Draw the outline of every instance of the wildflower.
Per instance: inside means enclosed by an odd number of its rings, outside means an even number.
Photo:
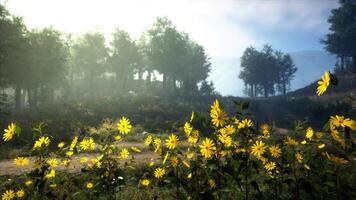
[[[225,145],[223,146],[230,147],[232,144],[232,140],[231,136],[227,135],[225,135],[219,134],[218,138],[221,143]]]
[[[319,147],[317,148],[321,149],[325,147],[327,145],[323,144],[321,144],[317,146]]]
[[[24,197],[25,193],[23,189],[20,189],[22,190],[18,190],[16,193],[16,195],[19,199],[20,198]]]
[[[298,142],[292,138],[288,136],[287,137],[284,142],[286,145],[295,146],[299,145],[298,144]]]
[[[10,189],[11,190],[6,190],[2,195],[2,200],[10,200],[14,198],[15,198],[15,192],[14,191]]]
[[[214,142],[211,139],[207,138],[206,138],[200,146],[199,144],[201,155],[204,156],[206,158],[210,158],[214,153],[214,152],[216,149]]]
[[[34,147],[33,145],[33,149],[38,149],[49,146],[50,141],[49,137],[41,136],[43,137],[41,137],[36,141],[35,141]]]
[[[260,128],[261,128],[261,131],[263,135],[263,137],[268,138],[270,134],[269,127],[267,124],[262,124]]]
[[[48,160],[47,163],[49,166],[53,168],[57,166],[58,164],[58,162],[56,158],[52,158]]]
[[[211,110],[215,110],[220,109],[220,104],[218,100],[215,100],[212,106],[211,105]]]
[[[61,142],[58,144],[58,148],[62,148],[66,145],[65,144],[64,142]]]
[[[51,169],[49,173],[47,173],[45,177],[48,179],[50,178],[54,178],[56,173],[55,174],[55,170],[53,169]]]
[[[328,158],[329,160],[339,164],[347,164],[349,161],[341,157],[330,155]]]
[[[225,125],[227,120],[228,120],[227,114],[224,112],[226,111],[224,111],[219,108],[212,110],[211,111],[210,115],[212,119],[212,124],[217,127],[223,126]]]
[[[37,157],[34,163],[33,168],[36,169],[41,170],[41,169],[44,165],[46,162],[44,158],[42,157]]]
[[[177,157],[176,156],[172,156],[170,159],[171,164],[173,167],[177,167],[179,161]]]
[[[186,155],[186,156],[188,159],[192,159],[194,157],[194,153],[189,151],[191,150],[188,148]]]
[[[265,164],[264,167],[267,171],[271,171],[275,169],[276,165],[276,163],[274,162],[269,162]]]
[[[29,159],[25,157],[18,157],[14,159],[14,162],[16,166],[27,166],[29,163]]]
[[[94,185],[93,184],[92,182],[88,182],[86,185],[87,190],[88,189],[92,189]]]
[[[132,150],[137,153],[141,153],[141,150],[138,148],[134,146],[132,146],[131,149]]]
[[[118,136],[114,136],[115,141],[120,141],[122,139],[121,135],[116,135]]]
[[[192,173],[189,173],[187,177],[189,179],[193,178],[192,177]]]
[[[145,140],[145,144],[148,145],[150,145],[152,143],[153,139],[154,138],[150,135],[148,135]]]
[[[271,156],[272,156],[276,158],[280,157],[281,151],[281,149],[277,146],[279,145],[276,145],[269,147],[269,150],[271,154]]]
[[[121,158],[125,159],[129,157],[129,152],[127,148],[123,148],[120,153]]]
[[[70,157],[71,156],[75,153],[72,151],[68,151],[67,150],[66,155]]]
[[[228,125],[223,128],[219,130],[222,135],[231,135],[236,131],[235,127],[231,125]]]
[[[8,125],[7,129],[4,129],[3,139],[5,142],[10,141],[19,129],[16,125],[15,123],[10,123],[12,124]]]
[[[81,158],[80,159],[80,163],[85,163],[89,160],[88,159],[87,157],[83,157]]]
[[[209,179],[208,182],[208,184],[211,189],[216,187],[216,185],[215,180],[211,179]]]
[[[347,127],[351,128],[352,130],[356,130],[356,123],[355,121],[350,119],[351,118],[345,118],[344,116],[340,116],[336,115],[337,116],[331,116],[330,121],[331,124],[337,127],[341,127],[340,126],[344,128]]]
[[[89,137],[91,138],[85,138],[80,142],[80,146],[81,150],[94,150],[95,148],[95,143],[93,139],[94,138]]]
[[[70,145],[70,150],[73,150],[75,147],[78,141],[78,137],[76,136],[75,136],[72,141]]]
[[[131,126],[130,122],[127,118],[123,117],[122,117],[117,124],[117,127],[120,133],[123,134],[128,134],[130,131],[132,127],[132,124]]]
[[[190,136],[188,136],[188,142],[193,145],[194,145],[198,142],[199,138],[199,132],[198,130],[194,130],[192,131]]]
[[[256,141],[256,142],[251,148],[251,153],[258,158],[259,157],[261,157],[263,153],[264,153],[266,148],[265,144],[261,141]]]
[[[68,166],[70,164],[71,160],[70,159],[66,159],[62,161],[61,164],[63,166]]]
[[[326,71],[322,77],[321,80],[318,81],[317,94],[319,96],[323,94],[327,89],[330,84],[330,72]]]
[[[186,122],[184,125],[184,130],[185,134],[189,136],[192,131],[193,128],[192,127],[190,124],[191,123]]]
[[[161,144],[161,139],[159,138],[155,138],[154,140],[155,152],[158,152],[160,150]]]
[[[25,183],[26,186],[28,186],[32,184],[33,182],[31,180],[27,180]]]
[[[314,132],[312,128],[310,126],[306,131],[306,136],[305,137],[309,140],[311,140],[314,134]]]
[[[295,156],[296,160],[300,163],[302,163],[303,159],[303,157],[299,152],[295,154]]]
[[[166,138],[166,145],[169,149],[173,149],[172,150],[176,148],[178,143],[179,143],[179,140],[177,135],[171,134],[167,140]]]
[[[55,184],[50,184],[49,187],[52,188],[56,188],[58,186]]]
[[[158,179],[161,179],[165,173],[165,170],[163,168],[157,167],[159,168],[156,168],[154,172],[154,176]]]
[[[141,185],[146,186],[150,185],[150,180],[148,179],[144,179],[142,180],[141,181]]]
[[[252,127],[253,124],[251,120],[249,119],[245,119],[241,121],[238,125],[238,127],[239,129]]]

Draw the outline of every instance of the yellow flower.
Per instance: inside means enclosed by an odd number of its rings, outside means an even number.
[[[337,156],[330,155],[328,158],[329,160],[339,164],[347,164],[349,161],[341,157],[337,157]]]
[[[211,188],[215,188],[216,186],[215,180],[211,179],[209,179],[208,182],[209,187]]]
[[[27,180],[25,183],[26,186],[28,186],[32,184],[33,182],[31,180]]]
[[[337,116],[331,116],[330,121],[331,124],[337,127],[341,127],[340,126],[344,128],[344,127],[348,127],[352,129],[352,130],[356,130],[356,123],[355,121],[350,119],[351,118],[345,118],[344,116],[340,116],[336,115]]]
[[[85,163],[89,160],[88,159],[87,157],[83,157],[81,158],[80,159],[80,163]]]
[[[269,150],[271,154],[271,156],[272,156],[276,158],[280,157],[281,151],[281,149],[277,146],[279,145],[276,145],[269,147]]]
[[[14,191],[10,189],[11,190],[6,190],[2,195],[2,200],[13,200],[11,199],[15,198],[15,192]]]
[[[43,137],[41,137],[36,141],[35,142],[35,143],[33,147],[33,149],[38,149],[49,146],[50,142],[50,141],[49,137],[41,136]]]
[[[80,146],[81,150],[94,150],[95,148],[95,144],[94,139],[90,137],[91,138],[85,138],[80,142]]]
[[[261,141],[256,141],[256,142],[251,148],[251,153],[258,158],[261,157],[263,153],[264,153],[266,148],[265,144]]]
[[[52,158],[48,160],[47,163],[49,166],[53,168],[57,166],[58,164],[58,162],[56,158]]]
[[[132,146],[131,149],[132,150],[137,153],[141,153],[141,150],[138,148],[134,146]]]
[[[211,139],[207,138],[201,143],[203,144],[199,145],[200,149],[200,151],[201,155],[205,157],[206,158],[211,158],[214,153],[214,152],[216,149],[214,142]]]
[[[314,134],[314,132],[312,128],[310,126],[306,131],[306,136],[305,137],[309,140],[311,140]]]
[[[87,190],[88,189],[92,189],[94,185],[93,184],[92,182],[88,182],[86,185]]]
[[[317,91],[317,95],[319,96],[323,94],[327,89],[330,84],[330,74],[327,70],[322,77],[322,79],[317,82],[318,84]]]
[[[66,159],[62,161],[61,164],[63,166],[68,166],[70,164],[71,160],[70,159]]]
[[[73,150],[75,147],[78,141],[78,137],[76,136],[75,136],[72,141],[70,145],[70,150]]]
[[[310,170],[310,167],[306,164],[304,164],[304,167],[309,170]]]
[[[218,138],[221,143],[225,145],[223,146],[230,147],[232,144],[232,140],[231,136],[227,135],[225,135],[219,134]]]
[[[18,157],[14,159],[14,162],[16,166],[27,166],[29,163],[29,159],[25,157]]]
[[[58,187],[57,186],[56,184],[50,184],[49,187],[54,188]]]
[[[288,145],[293,146],[297,146],[298,144],[298,142],[292,138],[288,136],[287,137],[284,141],[285,144]]]
[[[72,151],[68,151],[67,150],[66,155],[70,157],[71,156],[75,153]]]
[[[269,162],[265,164],[264,167],[267,171],[271,171],[275,169],[276,165],[276,163],[274,162]]]
[[[161,139],[159,138],[155,138],[154,141],[155,152],[159,152],[161,145]]]
[[[260,128],[261,128],[261,131],[263,135],[263,137],[268,138],[270,134],[269,128],[268,124],[262,124]]]
[[[197,130],[193,130],[190,135],[189,137],[188,135],[188,142],[193,145],[196,145],[197,141],[198,143],[199,137],[199,131]]]
[[[114,136],[114,138],[116,141],[120,141],[122,139],[121,135],[116,135],[118,136]]]
[[[238,125],[238,127],[239,129],[252,127],[253,124],[251,120],[249,119],[245,119],[241,121]]]
[[[171,164],[173,167],[177,167],[179,161],[177,157],[176,156],[172,156],[170,159]]]
[[[236,130],[234,126],[230,125],[228,125],[223,128],[218,131],[223,135],[229,135],[229,136],[233,134]]]
[[[42,157],[37,157],[34,163],[33,168],[40,170],[43,170],[41,168],[43,167],[46,162],[44,158]]]
[[[189,179],[193,178],[192,177],[192,173],[189,173],[187,177]]]
[[[146,186],[150,185],[150,180],[148,179],[144,179],[142,180],[141,181],[141,185]]]
[[[50,172],[45,175],[45,176],[47,179],[52,178],[54,178],[56,173],[54,169],[51,169]]]
[[[58,148],[62,148],[66,145],[65,144],[64,142],[61,142],[58,144]]]
[[[19,199],[20,198],[24,197],[25,193],[23,189],[20,189],[22,190],[18,190],[16,193],[16,195]]]
[[[123,148],[120,153],[121,158],[125,159],[129,157],[129,152],[127,148]]]
[[[8,125],[7,129],[4,129],[3,140],[6,142],[11,140],[16,133],[18,129],[15,123],[10,123],[12,124]]]
[[[158,179],[161,179],[165,173],[165,170],[163,168],[157,167],[159,168],[156,168],[154,172],[154,176]]]
[[[193,129],[189,122],[186,122],[184,125],[184,130],[185,134],[189,136]]]
[[[148,145],[150,145],[152,143],[153,139],[154,138],[150,135],[148,135],[145,140],[145,144]]]
[[[130,122],[127,118],[123,117],[122,117],[117,124],[117,127],[120,133],[123,134],[128,134],[130,131],[132,127],[132,124],[131,126]]]
[[[179,142],[178,136],[173,134],[171,134],[167,140],[166,138],[166,145],[169,149],[173,149],[172,150],[176,148]]]
[[[317,148],[321,149],[325,147],[327,145],[323,144],[321,144],[317,146],[319,147]]]
[[[212,124],[217,127],[221,127],[225,125],[227,120],[228,120],[227,113],[226,115],[225,111],[218,109],[214,110],[212,110],[210,115],[212,119]]]
[[[220,109],[220,104],[218,100],[215,100],[212,106],[211,105],[211,110],[215,110]]]
[[[303,159],[303,157],[299,152],[295,154],[295,156],[296,160],[300,163],[302,163]]]

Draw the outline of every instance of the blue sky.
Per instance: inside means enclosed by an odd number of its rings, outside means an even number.
[[[225,64],[214,62],[223,58],[234,58],[238,60],[245,48],[251,45],[260,48],[266,43],[271,44],[274,48],[287,52],[314,50],[322,50],[323,46],[319,41],[327,32],[329,26],[327,22],[330,10],[338,6],[337,0],[149,0],[39,0],[7,0],[6,5],[11,12],[23,17],[29,28],[40,28],[51,26],[61,31],[79,36],[89,31],[99,31],[103,33],[109,42],[111,38],[111,32],[116,28],[124,29],[130,33],[133,38],[138,39],[143,31],[150,27],[157,16],[166,16],[174,22],[178,29],[189,34],[192,39],[204,46],[208,55],[212,58],[213,66],[210,79],[214,82],[218,91],[223,94],[241,94],[241,81],[237,80],[238,66],[230,65],[226,60]],[[227,88],[233,80],[240,87]],[[226,76],[231,78],[220,77],[229,72]],[[1,4],[6,0],[0,0]]]

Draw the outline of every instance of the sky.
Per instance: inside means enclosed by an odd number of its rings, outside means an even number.
[[[273,48],[288,52],[315,50],[323,50],[323,46],[319,42],[329,30],[327,21],[331,9],[338,7],[338,0],[6,0],[0,0],[2,4],[6,1],[6,7],[14,14],[23,17],[26,24],[29,28],[42,28],[50,26],[61,31],[78,35],[91,31],[100,31],[106,36],[107,40],[111,40],[111,34],[116,27],[128,31],[133,38],[138,39],[143,31],[147,30],[153,23],[157,16],[167,16],[177,26],[178,30],[188,33],[192,39],[204,46],[212,62],[212,71],[209,79],[213,81],[218,92],[224,95],[241,95],[243,86],[242,81],[238,79],[239,66],[234,66],[231,60],[238,60],[246,47],[251,46],[260,48],[265,44],[271,44]],[[224,78],[225,70],[229,70],[228,78]]]

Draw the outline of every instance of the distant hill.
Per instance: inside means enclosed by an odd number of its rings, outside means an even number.
[[[295,77],[291,84],[291,91],[302,88],[310,84],[314,81],[320,78],[323,73],[327,70],[332,71],[337,60],[335,56],[331,55],[324,51],[300,51],[296,52],[289,52],[298,70],[296,73]],[[243,81],[238,78],[240,71],[240,57],[214,57],[211,59],[212,63],[212,70],[209,79],[213,81],[216,89],[219,93],[223,95],[244,96],[243,92],[244,86]]]

